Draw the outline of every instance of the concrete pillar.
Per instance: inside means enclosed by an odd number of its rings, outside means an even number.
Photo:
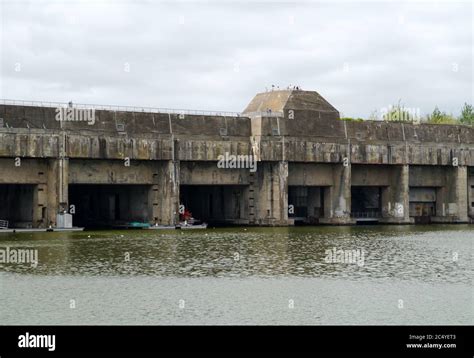
[[[467,205],[468,205],[469,214],[468,214],[471,219],[471,223],[474,219],[474,172],[474,168],[471,167],[467,169],[468,173],[467,172],[468,178],[468,189],[467,187],[468,193],[468,201]]]
[[[288,225],[288,162],[283,161],[277,162],[258,162],[256,185],[256,189],[254,193],[255,199],[255,223],[259,225],[274,226],[284,226]]]
[[[404,224],[413,223],[409,216],[409,165],[395,165],[390,167],[391,172],[390,179],[390,186],[382,188],[382,198],[381,202],[382,206],[382,217],[379,221],[383,223]]]
[[[168,160],[168,161],[160,162],[159,166],[158,175],[154,178],[154,182],[150,189],[149,196],[150,211],[151,213],[150,218],[151,224],[168,225],[176,225],[179,221],[179,211],[180,163],[179,161]]]
[[[350,215],[351,207],[351,164],[349,163],[346,165],[334,165],[333,170],[333,185],[324,188],[324,218],[320,219],[320,223],[327,224],[335,224],[339,225],[344,224],[351,224],[355,223],[355,220],[351,219]]]
[[[68,211],[68,184],[69,162],[68,158],[56,158],[48,160],[47,171],[47,212],[46,216],[47,220],[47,226],[51,225],[56,227],[56,216],[59,212]]]
[[[47,198],[48,189],[47,184],[39,184],[35,185],[33,193],[33,217],[32,224],[34,228],[46,228],[48,225],[47,211],[48,205],[47,201],[48,197]]]
[[[149,218],[150,224],[158,224],[160,219],[161,214],[160,211],[160,197],[159,193],[160,189],[160,185],[158,184],[154,184],[150,187],[149,194],[148,202],[149,204]]]
[[[432,222],[461,223],[468,223],[468,185],[467,166],[459,166],[457,167],[446,167],[445,186],[437,188],[436,199],[436,216],[432,218]]]

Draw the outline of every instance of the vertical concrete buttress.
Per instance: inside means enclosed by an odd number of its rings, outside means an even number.
[[[382,210],[382,217],[379,221],[383,223],[404,224],[410,223],[414,220],[410,220],[409,211],[409,165],[395,165],[390,167],[391,172],[390,181],[390,186],[382,188],[382,196],[381,200]]]
[[[446,167],[446,178],[444,186],[437,188],[436,197],[436,216],[432,218],[432,222],[466,223],[469,221],[468,216],[468,192],[468,172],[466,166],[457,166],[455,167]]]
[[[324,188],[324,218],[320,219],[320,222],[324,224],[350,224],[354,222],[351,218],[351,164],[349,163],[346,165],[333,165],[333,185]]]
[[[467,204],[468,208],[468,215],[472,224],[474,221],[474,171],[472,167],[467,169],[467,180],[468,200]]]
[[[47,181],[46,185],[47,195],[47,208],[45,211],[46,226],[57,226],[57,214],[61,212],[65,212],[69,211],[68,204],[69,167],[69,160],[67,157],[67,134],[63,131],[60,139],[58,143],[58,157],[49,159],[47,163]],[[35,202],[42,197],[35,196],[34,202]],[[38,191],[41,187],[36,189],[35,194],[40,194]],[[34,216],[39,215],[34,213]]]
[[[255,198],[255,223],[259,225],[270,226],[283,226],[288,225],[288,162],[284,161],[276,162],[258,162]]]
[[[150,191],[151,200],[150,198],[149,202],[151,205],[151,210],[152,214],[150,218],[150,223],[156,223],[160,225],[174,225],[178,224],[179,218],[179,190],[180,162],[178,161],[169,160],[160,163],[158,182],[153,184]]]
[[[172,138],[172,160],[160,161],[157,176],[154,176],[154,182],[150,190],[149,204],[151,205],[149,219],[151,223],[155,223],[161,225],[175,225],[179,223],[180,188],[180,161],[178,156],[179,150],[179,141]]]
[[[47,184],[39,184],[35,185],[33,193],[33,200],[32,227],[37,228],[46,228],[48,224],[47,212],[48,204],[48,200],[47,196],[48,192],[48,188]]]
[[[61,157],[63,158],[54,158],[48,160],[47,171],[47,182],[46,186],[47,194],[47,204],[46,217],[47,221],[46,225],[56,226],[56,215],[60,212],[68,211],[68,194],[69,172],[69,162],[68,158]]]

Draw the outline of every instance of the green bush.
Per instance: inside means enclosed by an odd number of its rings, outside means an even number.
[[[459,124],[459,123],[458,119],[451,115],[444,112],[441,112],[437,106],[436,106],[431,115],[426,116],[426,122],[432,124]]]
[[[465,103],[463,107],[461,113],[461,117],[460,115],[459,120],[462,124],[473,125],[474,125],[474,113],[473,106],[467,103]]]

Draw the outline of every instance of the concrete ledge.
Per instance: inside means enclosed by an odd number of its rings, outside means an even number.
[[[263,219],[257,220],[257,221],[256,225],[261,226],[284,227],[293,226],[295,221],[291,220],[278,220],[274,218],[265,218]]]
[[[348,217],[334,218],[336,217],[332,218],[321,218],[319,219],[319,223],[325,225],[355,225],[356,223],[356,219]]]
[[[469,218],[461,218],[453,216],[443,216],[445,217],[439,216],[434,216],[436,217],[431,217],[431,222],[434,223],[442,223],[461,224],[465,224],[470,223],[470,222]]]
[[[391,217],[387,217],[385,218],[381,218],[379,219],[379,223],[384,224],[404,225],[408,225],[416,223],[415,222],[414,218],[410,217],[411,218],[399,218]]]

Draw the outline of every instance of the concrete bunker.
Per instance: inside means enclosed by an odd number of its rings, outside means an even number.
[[[316,92],[296,89],[259,93],[240,116],[231,117],[219,115],[188,115],[184,118],[175,113],[156,113],[104,110],[98,110],[99,119],[93,129],[85,122],[63,122],[61,132],[52,107],[0,105],[5,126],[0,135],[0,183],[7,184],[32,185],[24,192],[18,188],[3,189],[3,215],[20,225],[42,228],[57,225],[57,214],[75,204],[74,225],[104,224],[109,225],[124,221],[139,221],[171,226],[178,224],[179,204],[186,204],[196,217],[207,221],[268,226],[291,225],[296,221],[336,225],[352,224],[367,219],[390,224],[407,224],[419,219],[442,223],[466,223],[474,219],[474,129],[463,126],[376,122],[340,121],[338,111]],[[219,165],[220,155],[252,155],[259,160],[257,169]],[[23,212],[10,214],[15,201],[21,201]],[[294,213],[289,213],[289,205],[294,205]],[[16,165],[17,157],[21,157],[21,166]],[[125,212],[121,212],[126,201],[128,206]],[[12,189],[14,194],[5,194]]]
[[[71,184],[69,187],[69,204],[73,211],[73,225],[89,228],[128,228],[132,222],[149,223],[153,221],[151,210],[149,203],[149,197],[152,186],[148,185],[99,184]]]

